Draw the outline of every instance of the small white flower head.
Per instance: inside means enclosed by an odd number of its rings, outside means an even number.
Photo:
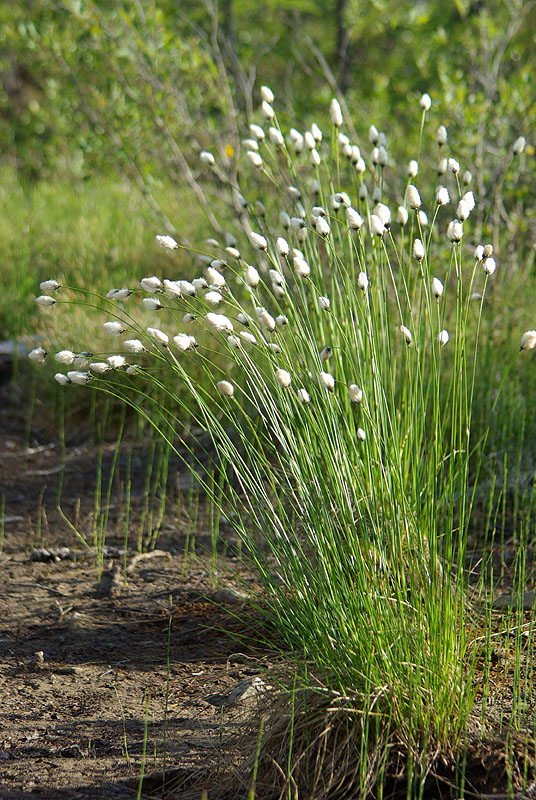
[[[290,251],[290,247],[286,239],[282,237],[278,237],[276,241],[276,247],[277,251],[281,257],[285,257],[289,255]]]
[[[520,346],[520,350],[533,350],[536,346],[536,330],[529,330],[524,333],[521,339]]]
[[[484,259],[483,264],[483,270],[486,275],[491,276],[496,270],[496,262],[494,258],[490,256]]]
[[[515,156],[518,156],[522,154],[524,150],[526,145],[526,141],[525,137],[521,136],[515,140],[512,150]]]
[[[349,384],[349,394],[351,402],[361,405],[363,400],[363,391],[358,385],[354,384]]]
[[[378,215],[374,214],[370,218],[370,224],[371,232],[377,236],[382,237],[386,231],[385,225],[384,224]]]
[[[275,97],[273,92],[270,87],[266,86],[267,85],[262,85],[260,89],[261,99],[263,101],[265,101],[270,104],[274,102]]]
[[[340,206],[344,206],[345,210],[351,206],[351,201],[349,195],[344,191],[342,192],[338,192],[334,194],[334,199]]]
[[[227,341],[230,347],[234,349],[238,349],[240,347],[241,343],[240,338],[232,334],[227,337]]]
[[[276,322],[273,316],[264,308],[259,315],[259,320],[263,327],[269,332],[273,332],[276,327]]]
[[[413,159],[409,162],[407,170],[409,178],[414,178],[417,176],[419,167],[417,160]]]
[[[366,439],[366,433],[363,428],[359,427],[358,428],[356,433],[357,437],[357,438],[360,442],[364,442]]]
[[[350,145],[350,155],[346,157],[351,157],[351,147],[349,137],[345,134],[339,131],[338,136],[338,140],[339,146],[343,149],[343,153],[346,155],[345,149]]]
[[[265,133],[262,127],[256,124],[250,124],[249,129],[252,136],[258,141],[263,141],[265,138]]]
[[[287,325],[288,323],[288,319],[286,315],[278,315],[276,318],[276,322],[277,326],[282,327]]]
[[[328,297],[324,296],[320,296],[318,299],[319,306],[321,310],[329,310],[330,308],[330,301]]]
[[[145,308],[149,311],[158,311],[161,307],[161,301],[157,298],[142,298],[142,302]]]
[[[364,292],[366,292],[368,288],[369,284],[368,276],[365,272],[361,271],[358,275],[357,282],[358,287]]]
[[[461,200],[466,203],[468,208],[472,211],[475,207],[476,203],[473,191],[472,190],[465,192]]]
[[[153,293],[157,292],[163,286],[159,278],[155,276],[145,277],[140,281],[140,285],[143,290],[148,292]]]
[[[346,208],[346,220],[349,228],[355,231],[359,231],[362,226],[364,221],[360,214],[356,210],[350,206]]]
[[[274,119],[275,113],[273,108],[271,104],[263,99],[261,106],[261,110],[264,117],[268,122]]]
[[[202,163],[206,166],[213,167],[215,164],[215,159],[213,154],[207,151],[201,151],[199,156]]]
[[[174,238],[168,235],[156,235],[155,239],[158,246],[167,251],[173,250],[178,248],[178,244]]]
[[[304,135],[304,141],[307,148],[310,152],[316,148],[316,141],[313,135],[310,131],[306,131]]]
[[[293,149],[296,154],[300,154],[303,151],[305,142],[304,136],[300,132],[299,135],[294,139],[292,143]]]
[[[442,124],[437,131],[436,139],[439,146],[443,146],[447,143],[448,137],[447,128]]]
[[[77,369],[81,370],[85,370],[89,368],[90,362],[90,357],[93,355],[87,351],[82,352],[77,354],[73,362],[73,366]]]
[[[439,176],[444,175],[447,171],[448,167],[448,163],[446,157],[442,158],[441,158],[438,164],[437,171]]]
[[[104,374],[112,369],[111,365],[106,362],[93,362],[89,364],[89,370],[95,374],[100,375]]]
[[[53,376],[57,383],[63,386],[67,385],[71,383],[70,379],[65,374],[61,373],[57,373]]]
[[[407,191],[407,200],[409,204],[412,209],[419,209],[422,204],[421,198],[418,190],[413,184],[409,184]]]
[[[432,102],[429,93],[425,93],[421,96],[420,101],[420,106],[425,112],[429,110],[431,106]]]
[[[252,150],[257,151],[259,150],[258,141],[255,139],[251,138],[247,138],[241,141],[244,148],[246,148],[246,150]]]
[[[372,200],[374,203],[378,203],[381,201],[382,197],[382,188],[378,185],[376,185],[373,190],[372,196]]]
[[[477,262],[481,262],[483,260],[484,256],[484,247],[483,245],[479,245],[475,247],[474,254],[475,259]]]
[[[470,204],[462,198],[459,202],[457,208],[457,216],[460,221],[463,222],[468,218],[471,212]]]
[[[167,346],[169,343],[169,336],[159,329],[158,328],[148,327],[146,331],[150,337],[163,346]]]
[[[420,238],[415,238],[413,245],[413,255],[416,260],[421,261],[425,258],[425,248]]]
[[[196,319],[195,315],[189,312],[188,312],[184,314],[182,318],[182,322],[186,324],[191,323]]]
[[[197,347],[197,343],[194,337],[184,333],[180,333],[173,337],[173,341],[179,350],[183,352],[193,349]]]
[[[56,300],[52,297],[48,295],[41,295],[36,298],[35,302],[40,305],[43,306],[51,306],[55,304]]]
[[[257,340],[255,336],[251,333],[248,331],[240,331],[239,335],[243,340],[249,344],[253,345],[257,345]]]
[[[278,128],[271,126],[269,129],[269,137],[271,142],[278,147],[284,147],[284,139],[281,133]]]
[[[233,258],[238,259],[240,258],[240,252],[236,247],[228,246],[225,248],[227,253]]]
[[[223,296],[217,291],[211,290],[204,295],[204,299],[207,304],[213,307],[215,307],[220,304],[223,300]]]
[[[83,385],[88,383],[92,378],[91,374],[88,372],[76,370],[67,372],[67,377],[70,382],[74,384]]]
[[[463,183],[466,187],[472,183],[472,173],[468,170],[466,170],[463,174]]]
[[[47,352],[43,347],[39,347],[34,349],[28,354],[28,358],[33,361],[37,363],[45,363]]]
[[[379,157],[380,151],[378,147],[374,147],[371,153],[371,160],[374,166],[377,166],[379,163]]]
[[[335,379],[331,373],[324,372],[320,372],[319,377],[320,383],[330,392],[334,391],[335,385]]]
[[[139,364],[134,364],[128,366],[125,371],[127,375],[134,375],[138,373],[141,368]]]
[[[360,148],[356,145],[352,145],[351,160],[352,164],[357,165],[357,162],[362,158],[361,155]]]
[[[207,288],[208,286],[207,280],[203,277],[199,277],[192,280],[192,284],[196,290],[196,294]]]
[[[431,290],[434,297],[439,300],[443,294],[444,290],[444,285],[437,277],[433,277],[431,284]]]
[[[322,216],[315,217],[315,227],[317,232],[320,236],[327,237],[331,234],[331,229],[329,224],[326,218]]]
[[[277,369],[276,374],[276,378],[278,382],[282,387],[286,388],[291,385],[291,376],[289,372],[283,369]]]
[[[386,148],[383,146],[379,146],[378,151],[377,162],[379,166],[384,167],[388,166],[388,154]]]
[[[260,169],[263,165],[263,160],[259,153],[250,149],[246,154],[246,157],[252,166]]]
[[[330,346],[325,346],[320,353],[320,358],[321,362],[326,362],[333,354],[333,348]]]
[[[73,364],[76,354],[69,350],[63,350],[56,353],[54,357],[57,362],[62,364],[69,365]]]
[[[220,393],[224,396],[228,397],[232,397],[234,394],[234,386],[230,381],[222,380],[217,383],[217,388]]]
[[[400,330],[402,334],[407,345],[410,346],[412,343],[413,339],[411,331],[405,326],[401,324],[400,329]]]
[[[316,142],[319,143],[323,140],[323,136],[322,132],[318,125],[314,122],[311,126],[311,132]]]
[[[335,127],[340,128],[343,123],[343,117],[341,108],[339,102],[336,98],[332,98],[330,106],[330,114],[332,123]]]
[[[273,285],[280,285],[278,286],[284,285],[285,281],[283,276],[278,270],[274,269],[270,269],[268,274],[270,278]]]
[[[54,279],[50,279],[40,283],[40,290],[45,294],[56,291],[60,288],[60,284]]]
[[[374,145],[377,144],[379,137],[379,132],[375,125],[371,124],[369,128],[369,142]]]
[[[116,288],[112,288],[106,293],[105,298],[109,300],[110,300],[114,299],[116,294],[119,290]]]
[[[450,196],[447,188],[441,185],[436,188],[436,203],[440,206],[444,206],[450,202]]]
[[[378,202],[374,209],[374,214],[379,217],[386,229],[390,227],[391,221],[391,212],[388,206],[383,203]]]
[[[253,265],[248,265],[245,271],[245,280],[248,285],[253,288],[259,284],[260,280],[260,276],[258,271]]]
[[[403,206],[399,206],[397,212],[397,221],[403,228],[408,221],[409,215],[408,210]]]
[[[448,159],[448,169],[454,174],[458,174],[460,169],[460,165],[458,161],[452,157]]]
[[[320,166],[321,160],[320,155],[317,149],[313,148],[310,152],[310,160],[312,165],[316,167]]]
[[[267,250],[268,243],[265,237],[260,234],[252,231],[249,235],[250,241],[254,248],[260,250]]]
[[[176,298],[180,298],[182,294],[179,283],[178,281],[171,280],[165,279],[163,282],[163,286],[165,294],[172,299]]]
[[[453,243],[459,243],[463,237],[463,224],[458,220],[454,220],[449,223],[447,230],[447,236],[449,240]]]
[[[293,263],[296,273],[301,277],[306,278],[310,276],[311,269],[309,265],[302,256],[295,256],[293,259]]]
[[[131,289],[126,288],[122,288],[114,291],[112,299],[116,301],[122,301],[127,299],[132,293]]]
[[[279,214],[279,222],[281,226],[282,227],[286,230],[288,230],[289,229],[291,224],[291,220],[290,216],[286,211],[282,210]]]
[[[276,284],[272,284],[272,291],[275,297],[279,299],[282,299],[285,295],[285,289],[283,285]]]
[[[207,321],[211,327],[220,332],[228,333],[232,333],[234,329],[233,323],[229,318],[224,315],[210,312],[206,316]]]
[[[417,211],[417,218],[419,223],[422,229],[428,225],[428,218],[425,212],[421,209]]]
[[[310,396],[306,389],[304,388],[300,388],[297,393],[298,399],[303,405],[307,405],[310,401]]]
[[[493,245],[491,244],[486,244],[484,247],[484,258],[486,258],[490,257],[493,253]]]
[[[368,189],[365,183],[364,183],[360,185],[358,192],[358,196],[360,200],[366,200],[366,199],[368,195]]]
[[[108,321],[103,324],[104,329],[108,334],[112,335],[117,336],[126,331],[126,328],[118,321]]]
[[[450,338],[449,333],[446,329],[442,329],[439,333],[437,338],[439,343],[441,347],[444,347],[448,342]]]
[[[130,353],[137,354],[142,352],[146,349],[142,341],[138,339],[130,339],[125,341],[124,341],[123,345],[126,351]]]

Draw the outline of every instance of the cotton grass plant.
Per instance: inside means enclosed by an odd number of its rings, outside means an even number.
[[[472,645],[479,620],[468,598],[464,569],[467,533],[486,431],[470,435],[479,373],[479,340],[491,284],[500,279],[491,245],[474,239],[475,199],[468,176],[449,150],[446,129],[429,123],[431,99],[424,94],[418,110],[422,151],[408,153],[408,169],[390,166],[387,136],[372,125],[365,145],[350,140],[338,101],[331,103],[331,129],[324,134],[316,124],[303,133],[279,120],[272,91],[263,86],[259,118],[247,129],[238,177],[228,174],[209,151],[200,154],[201,165],[218,179],[237,212],[225,240],[208,239],[195,253],[198,271],[185,281],[147,275],[102,297],[46,282],[37,301],[47,315],[61,314],[63,302],[106,307],[101,319],[110,347],[97,354],[61,350],[48,355],[40,348],[29,355],[37,362],[57,361],[56,381],[65,386],[88,383],[134,406],[172,447],[186,444],[206,492],[221,505],[248,549],[265,589],[262,603],[299,666],[300,686],[310,687],[300,706],[322,709],[321,719],[334,720],[355,752],[344,775],[337,769],[318,776],[321,741],[306,720],[292,752],[294,722],[287,737],[287,761],[279,769],[300,796],[318,796],[319,786],[332,797],[367,795],[385,768],[388,749],[395,743],[404,750],[417,778],[425,776],[433,754],[458,752],[463,745],[475,695],[474,668],[480,653]],[[209,431],[214,450],[200,454],[194,431]],[[180,245],[164,233],[155,238],[172,260]],[[536,346],[534,331],[521,339],[522,350]],[[303,753],[314,744],[316,755],[315,770]]]

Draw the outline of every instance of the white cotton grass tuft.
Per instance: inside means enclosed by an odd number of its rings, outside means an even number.
[[[436,140],[440,147],[444,146],[447,142],[448,138],[448,133],[446,127],[442,125],[437,129]]]
[[[441,347],[444,347],[448,342],[450,338],[449,332],[445,329],[442,329],[439,333],[437,338],[439,343]]]
[[[351,402],[356,404],[361,405],[363,400],[363,390],[356,384],[349,384],[349,394]]]
[[[126,331],[126,329],[121,322],[117,321],[108,321],[103,324],[104,331],[110,335],[117,336]]]
[[[255,345],[257,344],[257,340],[256,338],[251,332],[247,331],[241,331],[240,330],[239,335],[243,341],[247,342],[248,344]]]
[[[315,227],[317,232],[320,236],[327,237],[331,234],[331,229],[329,224],[325,217],[321,216],[315,217]]]
[[[310,152],[310,159],[312,166],[317,167],[319,166],[321,162],[321,158],[319,153],[317,149],[313,148]]]
[[[415,178],[416,177],[418,173],[419,167],[418,161],[414,159],[411,159],[408,164],[407,172],[409,177],[411,178]]]
[[[412,346],[411,345],[413,341],[413,337],[411,332],[406,326],[402,325],[400,327],[400,331],[405,341],[408,346]]]
[[[335,387],[335,381],[334,376],[330,373],[321,371],[319,375],[319,379],[322,386],[328,390],[328,391],[333,392]]]
[[[526,144],[526,140],[524,136],[519,136],[515,141],[512,149],[514,156],[518,156],[522,154],[525,148]]]
[[[163,288],[166,295],[172,299],[179,298],[183,295],[178,281],[174,280],[165,279],[163,282]]]
[[[379,216],[373,213],[370,217],[370,224],[371,232],[375,235],[382,238],[386,231],[385,225],[384,224]]]
[[[161,289],[162,285],[160,279],[156,276],[152,276],[150,277],[145,277],[140,280],[140,285],[143,290],[151,293],[155,293]]]
[[[521,338],[520,346],[520,350],[531,350],[536,348],[536,330],[529,330],[524,333]]]
[[[276,328],[276,323],[275,318],[265,309],[261,309],[259,316],[259,321],[264,328],[269,332],[273,332]]]
[[[374,214],[380,219],[383,224],[385,228],[389,228],[392,219],[390,210],[388,206],[382,202],[378,202],[374,209]]]
[[[261,104],[261,110],[264,117],[268,122],[274,119],[275,113],[273,108],[271,104],[267,101],[263,100]]]
[[[234,393],[234,385],[230,382],[226,380],[222,380],[217,382],[217,388],[220,393],[224,396],[229,397],[233,397]]]
[[[145,351],[145,345],[141,340],[137,339],[130,339],[123,342],[123,346],[126,351],[130,353],[137,354]]]
[[[420,194],[417,188],[412,184],[410,184],[407,189],[407,200],[411,208],[415,210],[420,208],[422,204]]]
[[[336,98],[332,98],[330,106],[330,115],[332,123],[335,127],[340,128],[343,123],[343,117],[341,107],[339,102]]]
[[[200,151],[199,157],[202,163],[206,166],[212,167],[215,166],[215,160],[214,156],[211,152],[205,151]]]
[[[436,277],[434,277],[431,282],[431,290],[433,295],[436,299],[440,299],[443,294],[444,290],[444,286],[442,282]]]
[[[111,299],[115,301],[121,301],[125,300],[132,294],[132,290],[125,288],[121,288],[119,289],[114,289],[107,293],[106,298]]]
[[[282,387],[286,388],[290,386],[292,379],[290,373],[286,370],[281,368],[276,370],[276,378],[278,382]]]
[[[429,110],[432,104],[432,102],[429,93],[425,93],[421,96],[420,101],[420,106],[425,112]]]
[[[415,238],[413,245],[413,255],[416,260],[421,261],[425,258],[425,248],[420,238]]]
[[[29,359],[38,363],[44,363],[47,355],[47,351],[42,347],[38,347],[33,349],[28,355]]]
[[[92,376],[89,372],[76,370],[67,372],[67,377],[70,383],[81,385],[87,384],[88,382],[92,380]]]
[[[357,282],[358,288],[365,292],[367,291],[369,284],[368,276],[365,272],[361,271],[358,275]]]
[[[278,237],[276,241],[276,247],[277,251],[281,257],[285,257],[289,255],[290,251],[290,247],[287,240],[282,237]]]
[[[214,328],[217,332],[233,333],[234,327],[232,322],[226,315],[210,312],[206,314],[206,319],[210,326]]]
[[[478,263],[482,261],[484,257],[484,246],[482,245],[478,245],[475,247],[474,254],[475,259]]]
[[[73,364],[76,354],[69,350],[62,350],[57,352],[54,357],[57,362],[62,364],[69,365]]]
[[[121,369],[129,365],[124,356],[118,354],[116,355],[109,356],[106,360],[110,366],[114,369]]]
[[[174,343],[180,351],[185,352],[194,348],[198,345],[197,344],[195,337],[184,333],[179,333],[172,338]]]
[[[169,235],[156,235],[155,239],[158,246],[167,251],[177,249],[179,245],[173,237]]]
[[[207,279],[211,286],[219,288],[223,288],[226,284],[226,280],[224,276],[216,268],[212,266],[205,267],[205,275]],[[195,282],[193,285],[195,286]]]
[[[308,392],[305,388],[300,388],[297,392],[297,396],[299,401],[304,405],[305,405],[309,404],[310,400],[310,396]]]
[[[208,292],[204,295],[204,299],[207,304],[213,307],[217,306],[222,302],[224,298],[218,291],[213,290]]]
[[[409,218],[409,214],[407,208],[404,206],[399,206],[397,212],[397,216],[396,218],[398,223],[403,227],[405,226]]]
[[[59,385],[65,386],[70,384],[71,382],[67,375],[66,375],[62,373],[55,373],[54,378]]]
[[[321,310],[329,310],[331,304],[329,298],[325,296],[320,296],[318,299],[319,306]]]
[[[60,284],[54,279],[50,279],[44,281],[40,283],[40,289],[43,294],[48,294],[56,291],[60,288]]]
[[[293,265],[296,272],[300,277],[306,278],[310,276],[311,269],[307,261],[303,257],[299,256],[294,256],[293,261]]]
[[[111,365],[106,362],[100,361],[102,362],[93,362],[89,364],[89,370],[95,374],[100,375],[104,374],[112,369]]]
[[[270,140],[272,143],[278,147],[284,147],[284,139],[281,133],[278,128],[271,126],[268,131]]]
[[[262,85],[260,88],[261,100],[270,103],[274,103],[275,96],[271,88],[266,85]]]
[[[359,427],[358,428],[356,432],[357,437],[360,442],[364,442],[366,439],[366,433],[363,428]]]
[[[362,226],[364,221],[362,216],[352,207],[350,206],[345,209],[347,225],[350,229],[355,231],[359,231]]]
[[[52,297],[48,295],[41,295],[37,297],[36,298],[35,302],[40,305],[43,306],[51,306],[55,304],[56,300]]]
[[[447,188],[441,185],[436,188],[436,203],[440,206],[447,205],[450,201],[450,196]]]
[[[491,276],[496,270],[496,262],[493,257],[489,256],[489,257],[485,258],[483,262],[483,270],[486,275]]]
[[[461,242],[463,235],[463,224],[458,220],[454,220],[449,223],[447,230],[447,238],[454,244]]]
[[[265,237],[260,234],[252,231],[249,235],[250,241],[254,248],[260,250],[267,250],[268,243]]]
[[[333,354],[333,349],[332,347],[328,345],[328,346],[324,347],[320,353],[320,361],[324,363],[329,360],[329,359]]]
[[[161,330],[157,328],[151,327],[147,327],[146,330],[147,334],[155,341],[159,344],[166,346],[169,344],[169,337],[166,333]]]
[[[142,298],[142,302],[145,308],[149,311],[157,311],[161,309],[162,305],[159,299],[151,297],[152,298]]]
[[[454,158],[450,157],[447,162],[449,171],[456,175],[459,173],[460,169],[460,165],[458,161]]]
[[[260,276],[258,271],[253,265],[248,265],[245,272],[245,281],[250,287],[255,288],[259,284],[260,280]]]

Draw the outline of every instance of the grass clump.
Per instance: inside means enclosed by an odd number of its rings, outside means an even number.
[[[468,532],[497,390],[515,362],[516,352],[487,393],[479,394],[495,364],[493,350],[479,346],[494,324],[487,314],[491,289],[500,279],[492,246],[483,239],[478,202],[458,161],[446,150],[446,138],[428,134],[429,97],[423,96],[419,121],[424,152],[433,137],[439,165],[420,171],[421,152],[412,153],[408,179],[389,165],[386,136],[370,127],[371,152],[367,160],[345,134],[338,101],[332,102],[332,127],[327,142],[316,124],[306,133],[280,128],[270,89],[262,88],[262,107],[267,129],[252,124],[237,184],[206,152],[200,160],[231,192],[237,212],[232,235],[207,241],[197,254],[200,273],[189,280],[147,276],[103,296],[44,284],[39,302],[47,315],[60,314],[63,303],[102,307],[109,347],[96,356],[87,341],[54,356],[65,368],[55,376],[61,385],[91,384],[133,406],[174,449],[186,445],[208,495],[221,506],[248,547],[265,588],[264,603],[288,650],[296,656],[305,683],[309,668],[318,676],[315,705],[328,715],[337,707],[353,753],[351,789],[364,797],[379,783],[388,752],[394,742],[412,766],[416,792],[439,753],[460,753],[466,745],[470,718],[474,711],[476,667],[492,637],[480,637],[481,616],[469,598],[465,568]],[[317,756],[307,769],[307,737],[299,737],[299,751],[280,767],[294,795],[318,796]],[[180,245],[168,235],[156,239],[172,260]],[[210,432],[212,448],[196,448],[198,432]],[[42,350],[30,354],[36,361],[51,358]],[[184,418],[191,420],[189,436],[184,435]],[[525,333],[525,351],[536,345]],[[317,748],[332,748],[320,735]]]

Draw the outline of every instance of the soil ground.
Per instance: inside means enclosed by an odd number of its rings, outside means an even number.
[[[0,494],[5,496],[0,561],[0,691],[2,699],[0,719],[0,799],[19,800],[36,797],[84,800],[137,797],[140,773],[166,772],[176,780],[227,760],[246,721],[258,714],[258,704],[267,702],[256,690],[248,701],[228,702],[228,694],[244,680],[246,688],[269,675],[270,661],[248,640],[248,617],[255,626],[255,613],[242,601],[239,593],[257,588],[234,555],[209,557],[209,535],[198,530],[197,548],[207,556],[183,558],[184,531],[179,518],[166,518],[157,552],[142,558],[109,531],[101,571],[96,553],[84,548],[54,508],[59,478],[59,443],[26,434],[25,421],[6,406],[0,414]],[[94,486],[94,453],[85,445],[73,445],[66,450],[67,473],[62,475],[66,514],[90,515]],[[151,789],[151,781],[144,782],[142,797]]]

